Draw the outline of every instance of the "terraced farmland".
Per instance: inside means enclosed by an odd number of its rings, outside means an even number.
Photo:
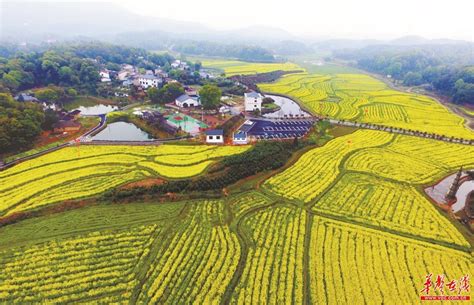
[[[472,272],[472,254],[434,237],[429,242],[401,235],[396,230],[386,231],[348,220],[323,216],[320,212],[286,203],[277,202],[255,191],[220,200],[201,200],[155,204],[101,205],[23,221],[0,229],[0,266],[4,272],[0,276],[0,302],[11,303],[40,302],[157,303],[195,303],[199,304],[236,303],[302,304],[306,302],[335,304],[360,303],[411,303],[418,299],[424,277],[428,273],[442,273],[453,279]],[[231,218],[227,207],[247,206],[236,209],[243,212]],[[395,219],[386,219],[387,223],[397,224]]]
[[[0,254],[0,263],[2,270],[0,277],[0,300],[21,303],[37,303],[46,302],[59,303],[84,301],[88,299],[103,302],[118,302],[123,301],[131,297],[131,291],[136,283],[134,269],[146,253],[151,241],[151,234],[160,230],[155,224],[122,232],[96,232],[60,241],[51,241],[44,244],[32,246],[26,249],[10,250]]]
[[[465,246],[469,246],[465,239],[449,221],[437,211],[433,205],[421,192],[423,184],[433,183],[444,175],[457,170],[461,165],[474,166],[474,147],[463,145],[443,143],[438,141],[398,135],[394,136],[384,132],[364,130],[359,130],[354,133],[336,139],[319,148],[313,149],[302,156],[293,166],[267,180],[264,187],[275,193],[291,200],[300,200],[311,205],[314,211],[349,221],[362,223],[403,233]],[[430,155],[430,162],[425,157]]]
[[[458,251],[436,246],[426,243],[399,237],[389,234],[319,217],[315,217],[312,227],[310,258],[310,269],[313,275],[310,279],[311,302],[321,304],[373,304],[390,303],[412,304],[419,302],[424,277],[429,273],[442,274],[451,279],[458,279],[464,274],[473,272],[472,255]]]
[[[387,133],[367,130],[359,130],[352,134],[331,141],[321,148],[313,149],[302,156],[295,164],[285,171],[270,178],[265,185],[279,195],[291,199],[301,200],[305,202],[309,202],[315,198],[333,182],[341,171],[340,167],[340,163],[346,158],[349,153],[365,148],[376,146],[386,145],[392,140],[393,135]]]
[[[463,119],[452,113],[438,102],[426,96],[396,91],[389,88],[382,82],[365,74],[350,74],[316,75],[304,73],[286,75],[274,83],[266,84],[258,84],[262,91],[288,95],[298,100],[313,113],[334,118],[415,130],[443,135],[473,139],[474,133],[465,127]]]
[[[303,266],[305,215],[301,210],[284,207],[277,207],[257,213],[245,219],[245,226],[251,230],[251,246],[246,260],[246,264],[239,282],[233,294],[232,303],[239,304],[260,304],[264,303],[277,304],[288,304],[292,303],[301,304],[303,300]]]
[[[251,191],[245,191],[253,180],[245,181],[245,188],[231,187],[226,195],[215,199],[213,194],[203,194],[208,198],[173,202],[156,202],[146,197],[144,203],[102,204],[23,220],[0,228],[0,303],[13,303],[218,304],[418,304],[426,274],[444,274],[449,281],[474,272],[473,238],[433,205],[422,192],[423,187],[457,170],[461,166],[474,167],[474,147],[372,130],[358,130],[306,152],[287,168],[265,180],[259,180]],[[114,187],[147,177],[178,179],[202,174],[216,159],[245,151],[248,147],[222,147],[198,145],[163,145],[159,146],[84,146],[67,148],[20,164],[0,173],[0,217],[66,200],[92,197]],[[361,75],[310,75],[302,73],[286,76],[278,83],[261,85],[297,97],[314,112],[336,117],[377,123],[467,137],[471,135],[462,125],[462,121],[429,98],[396,92],[375,79]],[[233,61],[213,61],[215,66],[232,74],[267,72],[278,67],[271,64],[252,64]]]
[[[245,151],[249,147],[225,146],[220,147],[203,145],[185,146],[162,145],[158,146],[91,146],[86,145],[77,147],[68,147],[32,160],[24,162],[0,173],[0,215],[22,211],[39,207],[57,202],[94,196],[122,184],[148,177],[157,176],[167,178],[185,178],[200,174],[217,158]]]
[[[253,63],[241,61],[233,60],[203,60],[202,63],[203,67],[221,70],[228,76],[239,75],[246,75],[253,74],[270,72],[280,70],[287,71],[298,70],[302,70],[302,68],[296,64],[290,62],[280,63]]]

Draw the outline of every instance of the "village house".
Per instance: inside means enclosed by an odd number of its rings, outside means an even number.
[[[185,70],[189,69],[189,67],[187,63],[183,61],[179,60],[175,60],[171,65],[172,68],[181,70]]]
[[[82,125],[78,122],[71,120],[65,121],[67,120],[63,120],[59,121],[53,125],[53,133],[57,133],[56,134],[61,133],[68,132],[66,133],[72,132],[76,132],[80,130],[81,126]]]
[[[123,71],[119,71],[117,76],[118,80],[123,81],[124,81],[128,80],[130,72],[128,71],[127,71],[121,70]]]
[[[207,130],[206,133],[206,143],[213,144],[223,144],[224,142],[223,130],[221,129],[214,129],[212,130]]]
[[[240,130],[233,134],[233,143],[239,145],[249,144],[248,143],[248,139],[247,132]]]
[[[163,81],[162,79],[156,76],[152,75],[144,74],[146,75],[140,75],[138,78],[138,83],[145,89],[149,88],[150,87],[159,87],[160,85]]]
[[[245,106],[245,111],[247,111],[251,112],[257,110],[261,111],[262,105],[262,101],[263,97],[261,94],[254,91],[249,92],[244,94]]]
[[[201,105],[199,97],[195,96],[190,96],[186,94],[184,94],[175,99],[175,104],[179,107],[183,108],[192,107],[196,107]]]
[[[105,70],[101,70],[99,73],[101,78],[101,82],[111,82],[110,74],[109,71]]]
[[[15,101],[16,100],[20,102],[39,102],[39,100],[33,96],[29,95],[25,93],[21,93],[15,97]]]

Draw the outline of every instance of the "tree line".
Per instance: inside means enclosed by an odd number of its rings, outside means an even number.
[[[22,150],[31,147],[36,138],[40,135],[44,124],[48,123],[46,116],[39,104],[28,102],[18,102],[13,99],[10,94],[4,93],[0,93],[0,154],[4,154]]]
[[[347,50],[335,52],[335,57],[354,61],[358,67],[368,71],[390,76],[408,86],[426,85],[428,89],[439,91],[443,94],[451,96],[454,103],[462,104],[465,103],[474,105],[474,56],[472,52],[472,44],[452,45],[405,47],[383,46],[373,46],[356,50]]]
[[[285,165],[294,152],[304,147],[304,143],[297,141],[292,141],[288,142],[259,142],[249,150],[241,154],[228,156],[220,161],[203,176],[188,179],[176,180],[172,180],[160,185],[155,185],[151,187],[140,187],[129,189],[118,188],[107,192],[102,196],[105,200],[114,201],[131,201],[141,199],[148,196],[161,196],[171,193],[185,193],[214,191],[218,191],[240,180],[264,171],[277,169]]]

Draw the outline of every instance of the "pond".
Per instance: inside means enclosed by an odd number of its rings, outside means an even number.
[[[100,105],[90,106],[82,106],[76,109],[81,111],[81,115],[94,115],[105,114],[113,111],[118,109],[118,107],[117,106],[98,104]]]
[[[439,182],[436,185],[426,188],[425,191],[432,199],[439,203],[446,204],[445,196],[449,190],[455,178],[456,174],[452,174]],[[470,192],[474,190],[474,181],[468,181],[461,184],[456,194],[457,202],[451,206],[453,212],[457,212],[464,208],[465,203],[467,196]],[[466,175],[465,171],[462,176]]]
[[[275,95],[266,94],[265,97],[269,97],[273,99],[276,105],[280,107],[280,110],[270,113],[264,114],[263,117],[271,118],[275,118],[294,117],[310,117],[310,114],[302,110],[299,104],[289,98]]]
[[[96,135],[92,137],[92,140],[113,141],[149,141],[154,140],[150,135],[131,123],[123,122],[116,122],[107,125],[107,127]]]
[[[207,128],[208,126],[204,123],[187,115],[179,113],[171,115],[170,115],[166,117],[169,124],[173,126],[179,127],[186,132],[191,134],[192,135],[198,134],[201,130]]]

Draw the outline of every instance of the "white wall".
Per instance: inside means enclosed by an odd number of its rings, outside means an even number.
[[[258,108],[261,112],[261,108],[262,100],[261,98],[254,99],[256,98],[245,98],[245,111],[253,111]]]
[[[206,142],[209,143],[217,143],[219,144],[224,143],[224,137],[219,135],[220,136],[214,136],[216,135],[210,136],[212,135],[207,135],[206,138]],[[219,139],[216,138],[219,137]]]

